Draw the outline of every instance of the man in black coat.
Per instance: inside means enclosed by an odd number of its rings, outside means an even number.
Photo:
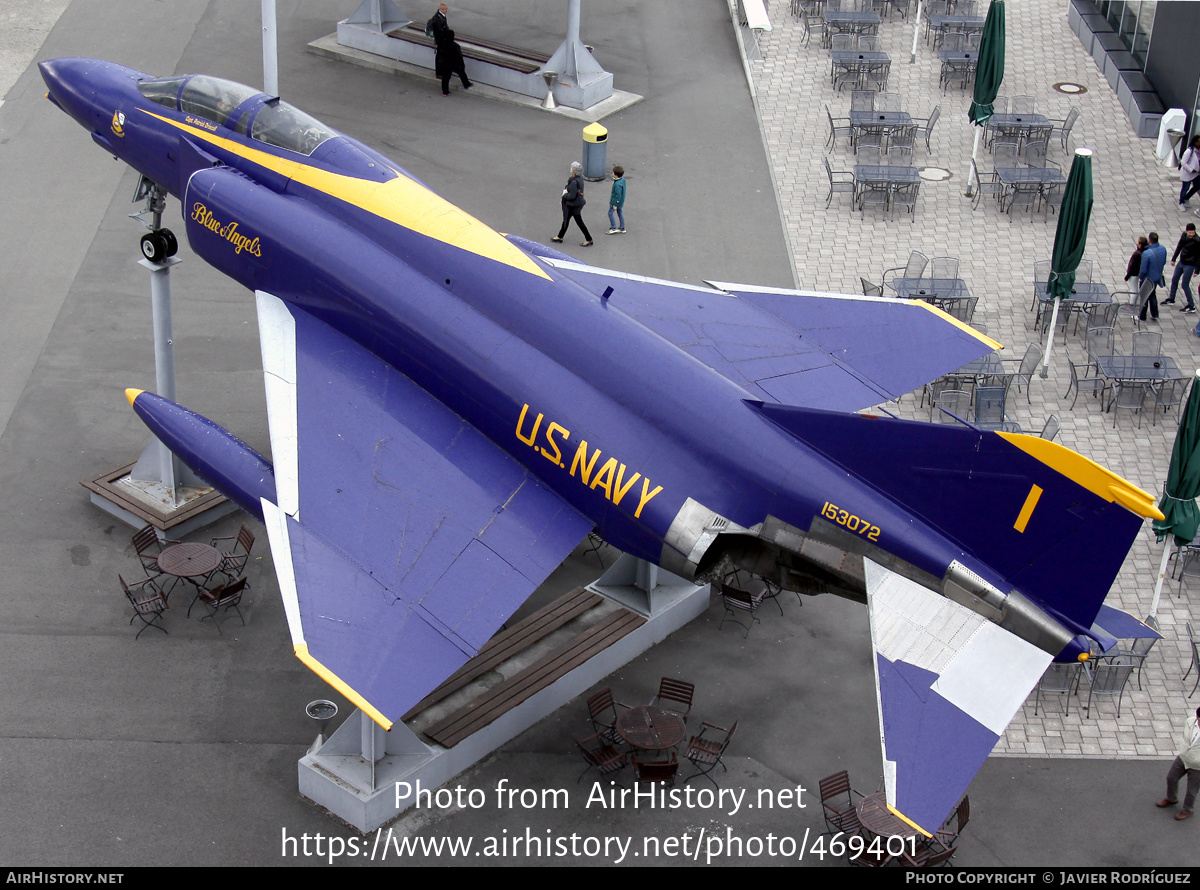
[[[434,38],[435,45],[440,46],[445,37],[446,33],[449,29],[447,16],[448,8],[447,4],[443,3],[439,5],[438,11],[428,20],[426,28],[426,35]]]
[[[1188,304],[1181,310],[1185,313],[1193,313],[1197,312],[1190,285],[1191,278],[1200,264],[1200,241],[1194,224],[1189,223],[1181,237],[1171,261],[1172,266],[1177,264],[1172,280],[1170,293],[1165,303],[1174,303],[1177,288],[1182,277],[1182,288]]]

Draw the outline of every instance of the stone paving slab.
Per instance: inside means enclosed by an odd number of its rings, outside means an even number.
[[[878,284],[884,269],[904,265],[910,250],[959,258],[962,276],[980,299],[975,321],[1006,346],[1005,357],[1018,360],[1037,336],[1030,307],[1034,261],[1050,259],[1057,217],[1015,211],[1010,219],[986,198],[975,211],[964,193],[974,133],[967,119],[970,92],[940,89],[938,56],[920,39],[914,64],[908,64],[914,23],[895,16],[880,27],[881,48],[893,59],[888,89],[902,93],[905,110],[923,120],[939,105],[942,115],[932,134],[930,153],[919,137],[913,164],[950,170],[948,181],[923,183],[915,218],[852,212],[846,195],[836,195],[828,210],[824,156],[835,170],[850,170],[854,156],[843,138],[829,151],[821,139],[829,133],[826,105],[835,117],[848,117],[850,91],[831,88],[829,52],[815,39],[805,47],[802,24],[790,15],[790,2],[771,0],[768,6],[774,30],[761,36],[762,60],[749,62],[757,105],[800,287],[860,293],[860,276]],[[1007,5],[1007,59],[1001,95],[1035,95],[1039,112],[1061,121],[1074,104],[1081,112],[1068,146],[1092,148],[1095,200],[1085,257],[1095,263],[1094,279],[1119,292],[1135,237],[1155,229],[1170,254],[1190,216],[1177,211],[1178,176],[1154,160],[1154,140],[1136,138],[1110,86],[1069,29],[1065,2],[1030,0]],[[1193,707],[1180,680],[1191,659],[1183,624],[1194,620],[1190,594],[1169,581],[1157,615],[1165,637],[1148,657],[1140,689],[1127,690],[1118,719],[1114,702],[1100,701],[1089,718],[1075,700],[1068,717],[1055,699],[1036,718],[1031,697],[995,750],[999,755],[1159,757],[1175,753],[1173,721]],[[1029,401],[1020,393],[1011,403],[1010,416],[1035,435],[1051,414],[1063,421],[1059,441],[1119,473],[1148,491],[1159,491],[1166,476],[1177,418],[1102,414],[1096,401],[1085,395],[1073,406],[1063,396],[1070,382],[1061,334],[1054,345],[1048,379],[1034,379]],[[1148,613],[1161,554],[1147,523],[1119,575],[1107,602],[1143,617]],[[1197,318],[1177,311],[1180,304],[1161,308],[1163,348],[1185,371],[1200,366],[1200,341],[1191,334]],[[927,420],[918,392],[885,407],[901,416]],[[1053,140],[1049,158],[1068,172],[1072,156]],[[1059,82],[1081,83],[1088,92],[1070,97],[1052,89]],[[1084,355],[1083,334],[1068,333],[1065,344],[1074,356]],[[1117,330],[1118,346],[1129,352],[1129,323]],[[981,146],[979,169],[991,169],[990,155]]]

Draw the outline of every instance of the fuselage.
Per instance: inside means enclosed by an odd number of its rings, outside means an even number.
[[[939,531],[747,406],[751,394],[621,311],[619,290],[604,300],[438,196],[383,155],[258,92],[221,81],[160,78],[98,60],[63,59],[41,64],[52,100],[90,130],[99,144],[180,198],[189,245],[198,255],[251,290],[267,291],[322,320],[394,366],[505,450],[596,524],[603,537],[621,549],[688,575],[700,569],[700,553],[687,550],[699,530],[680,527],[711,516],[752,532],[770,519],[804,532],[847,515],[841,532],[865,551],[889,554],[933,584],[958,560],[995,585],[1004,580]]]

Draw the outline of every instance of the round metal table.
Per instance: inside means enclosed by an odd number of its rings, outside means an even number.
[[[616,721],[616,730],[624,741],[634,747],[645,750],[662,750],[675,747],[682,741],[686,733],[686,725],[682,717],[676,713],[660,707],[652,706],[639,706],[623,712]]]

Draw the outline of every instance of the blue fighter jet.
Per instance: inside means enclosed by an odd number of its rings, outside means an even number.
[[[40,63],[50,100],[88,130],[96,143],[181,200],[190,250],[256,294],[272,451],[270,462],[213,423],[149,392],[128,392],[135,411],[186,464],[266,525],[296,655],[386,728],[469,659],[593,528],[617,548],[701,583],[739,568],[799,594],[831,593],[868,602],[889,802],[893,811],[927,834],[938,828],[1050,661],[1084,659],[1096,634],[1090,628],[1144,518],[1158,515],[1152,496],[1067,448],[1030,436],[860,414],[986,354],[999,345],[924,302],[780,290],[718,282],[696,287],[589,267],[545,245],[498,233],[448,202],[379,153],[254,88],[203,75],[156,77],[104,61],[69,57]],[[145,257],[156,262],[175,250],[176,238],[164,229],[141,239]]]

